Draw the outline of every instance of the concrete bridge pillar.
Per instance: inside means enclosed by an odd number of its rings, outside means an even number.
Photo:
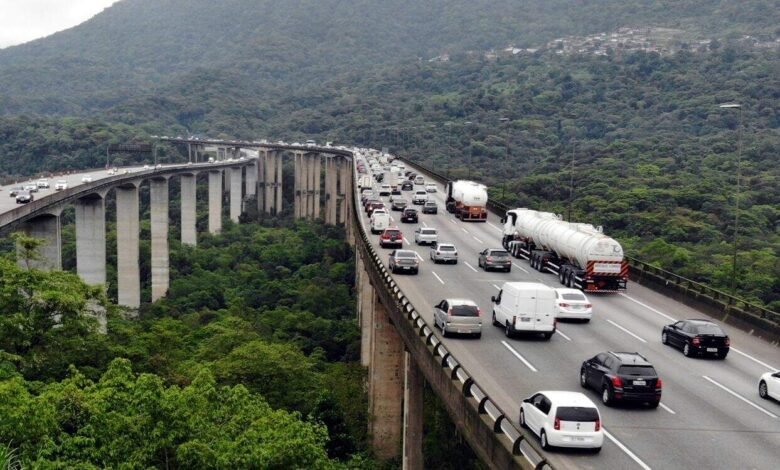
[[[356,267],[358,291],[357,304],[358,323],[361,331],[361,364],[366,367],[370,366],[371,352],[371,347],[373,320],[373,308],[375,300],[375,290],[372,286],[362,258],[356,255]]]
[[[209,173],[209,193],[208,204],[209,210],[208,227],[209,233],[213,234],[220,233],[222,226],[222,170],[211,170]]]
[[[335,200],[332,182],[332,178],[334,170],[333,165],[334,157],[327,155],[324,162],[325,169],[324,174],[324,201],[325,205],[324,210],[324,219],[326,224],[335,224],[332,215],[331,206]]]
[[[251,164],[245,167],[246,174],[245,177],[245,196],[255,196],[257,193],[258,169],[258,164],[256,161]]]
[[[282,205],[283,197],[282,192],[283,188],[282,171],[282,154],[276,151],[274,157],[276,162],[275,165],[276,172],[275,195],[275,213],[278,214],[282,212]]]
[[[230,218],[233,222],[238,223],[242,207],[242,168],[240,167],[230,168]]]
[[[105,218],[105,194],[94,193],[75,201],[76,256],[77,272],[84,282],[91,285],[106,285],[106,241]]]
[[[346,179],[345,202],[346,208],[344,220],[346,231],[347,240],[351,247],[355,245],[355,230],[353,214],[354,208],[354,166],[352,161],[345,161],[346,165]]]
[[[405,352],[405,374],[403,428],[403,458],[402,469],[407,470],[422,470],[424,461],[422,451],[423,429],[423,408],[424,378],[422,373],[409,352]]]
[[[28,259],[18,258],[19,265],[25,267],[34,268],[47,271],[62,269],[61,242],[61,227],[60,216],[62,207],[53,209],[50,213],[39,216],[23,224],[21,229],[27,236],[43,240],[43,244],[37,248],[38,259]],[[19,255],[19,246],[16,251]]]
[[[348,194],[348,181],[351,176],[349,170],[348,162],[344,159],[340,159],[338,172],[339,176],[338,195],[338,208],[337,223],[346,223],[347,217],[347,203],[346,199]]]
[[[312,194],[312,199],[313,207],[312,218],[317,220],[320,216],[321,208],[321,189],[322,167],[322,159],[320,154],[313,154],[313,161],[312,159],[313,167]]]
[[[196,210],[196,189],[197,177],[193,174],[183,174],[181,178],[181,243],[187,245],[196,246],[197,242],[196,219],[197,221]]]
[[[404,390],[404,369],[405,353],[402,340],[391,322],[385,307],[380,301],[378,297],[374,296],[372,328],[372,342],[369,372],[369,438],[375,454],[379,459],[390,459],[399,457],[401,453],[402,413]]]
[[[303,217],[303,202],[305,187],[305,165],[304,154],[296,152],[294,155],[294,215],[295,219]]]
[[[152,302],[166,295],[169,287],[170,270],[168,236],[169,232],[169,186],[167,178],[155,178],[150,181],[150,205],[151,227],[151,298]]]
[[[118,304],[132,308],[138,308],[140,304],[140,278],[139,255],[139,195],[137,183],[131,183],[125,186],[116,187],[117,239],[117,267],[118,289]]]

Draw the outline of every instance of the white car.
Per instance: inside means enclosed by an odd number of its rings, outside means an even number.
[[[55,190],[58,191],[64,190],[68,189],[68,184],[66,180],[62,179],[56,182],[55,186]]]
[[[588,323],[592,317],[592,304],[582,291],[576,289],[566,288],[555,288],[556,302],[556,318],[561,319],[572,319],[581,320]]]
[[[93,180],[91,175],[85,175],[81,178],[81,182],[84,183],[91,183]]]
[[[49,189],[50,186],[48,180],[44,179],[41,179],[37,181],[37,185],[38,189]]]
[[[599,453],[603,444],[604,435],[600,413],[596,405],[583,393],[567,391],[541,391],[524,400],[520,406],[519,424],[535,433],[540,439],[542,447],[546,450],[555,447],[589,448]]]
[[[776,400],[780,400],[780,370],[775,372],[768,372],[762,375],[759,381],[759,386],[758,388],[760,397],[766,399],[772,398]]]
[[[433,244],[438,241],[438,232],[436,228],[424,227],[420,227],[415,230],[415,243],[418,245]]]
[[[428,183],[430,184],[426,184],[425,188],[426,192],[431,193],[435,193],[437,192],[437,188],[435,183]]]
[[[388,184],[382,184],[380,187],[379,192],[379,196],[390,196],[391,194],[391,186]]]
[[[457,264],[458,260],[458,254],[457,249],[454,244],[448,243],[443,243],[433,242],[430,252],[430,258],[436,265],[440,262]]]

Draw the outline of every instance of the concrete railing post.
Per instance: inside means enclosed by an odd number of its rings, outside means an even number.
[[[84,282],[91,285],[106,285],[106,239],[105,216],[105,194],[95,193],[75,201],[76,256],[77,272]]]
[[[220,233],[222,226],[222,170],[211,170],[209,173],[208,187],[209,191],[208,205],[209,209],[208,226],[209,233],[213,234]]]
[[[187,245],[196,246],[197,242],[197,238],[196,223],[197,219],[196,208],[196,189],[197,177],[193,174],[183,174],[181,177],[181,200],[180,204],[181,208],[181,243]]]
[[[230,218],[233,222],[237,223],[241,214],[242,202],[242,167],[230,168]]]
[[[139,255],[139,197],[138,186],[134,183],[116,188],[117,240],[117,258],[118,304],[132,308],[138,308],[140,304],[140,278]]]
[[[392,459],[400,456],[402,423],[402,400],[404,392],[404,348],[402,340],[391,321],[385,306],[374,295],[372,346],[369,373],[369,438],[375,454],[379,459]]]
[[[405,372],[403,444],[403,460],[402,469],[407,470],[422,470],[424,461],[422,451],[423,427],[423,406],[424,378],[422,373],[409,352],[405,352]]]
[[[150,181],[150,205],[151,227],[151,298],[153,302],[165,296],[169,287],[170,271],[168,238],[169,232],[169,186],[167,178],[155,178]]]

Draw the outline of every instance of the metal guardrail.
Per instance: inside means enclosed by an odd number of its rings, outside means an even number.
[[[750,320],[752,324],[765,325],[769,330],[780,331],[780,313],[776,312],[700,283],[676,274],[635,258],[626,256],[631,270],[632,277],[639,278],[645,275],[650,275],[654,277],[664,285],[696,301],[704,303],[725,315],[735,314]],[[446,184],[450,179],[404,157],[397,158],[424,171],[438,181]],[[488,200],[487,208],[498,215],[504,215],[511,207],[504,204]]]
[[[387,311],[399,314],[416,333],[417,338],[437,362],[472,408],[496,436],[503,447],[515,457],[515,463],[525,469],[553,469],[536,443],[527,438],[531,436],[514,425],[508,416],[487,394],[470,373],[446,347],[430,325],[426,322],[404,294],[383,263],[379,255],[371,244],[355,210],[353,214],[353,221],[359,229],[357,233],[356,246],[364,260],[364,264],[374,287]],[[353,194],[356,209],[360,207],[357,195]],[[397,330],[403,326],[396,325]]]

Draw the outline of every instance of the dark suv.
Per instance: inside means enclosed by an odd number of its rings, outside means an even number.
[[[418,213],[416,209],[406,207],[402,213],[401,222],[410,223],[418,223]]]
[[[662,381],[652,365],[645,357],[636,352],[614,352],[608,351],[597,355],[583,362],[580,372],[580,385],[585,388],[591,388],[601,393],[602,401],[605,405],[610,406],[619,401],[626,401],[646,403],[652,408],[656,408],[661,401],[662,389]]]

